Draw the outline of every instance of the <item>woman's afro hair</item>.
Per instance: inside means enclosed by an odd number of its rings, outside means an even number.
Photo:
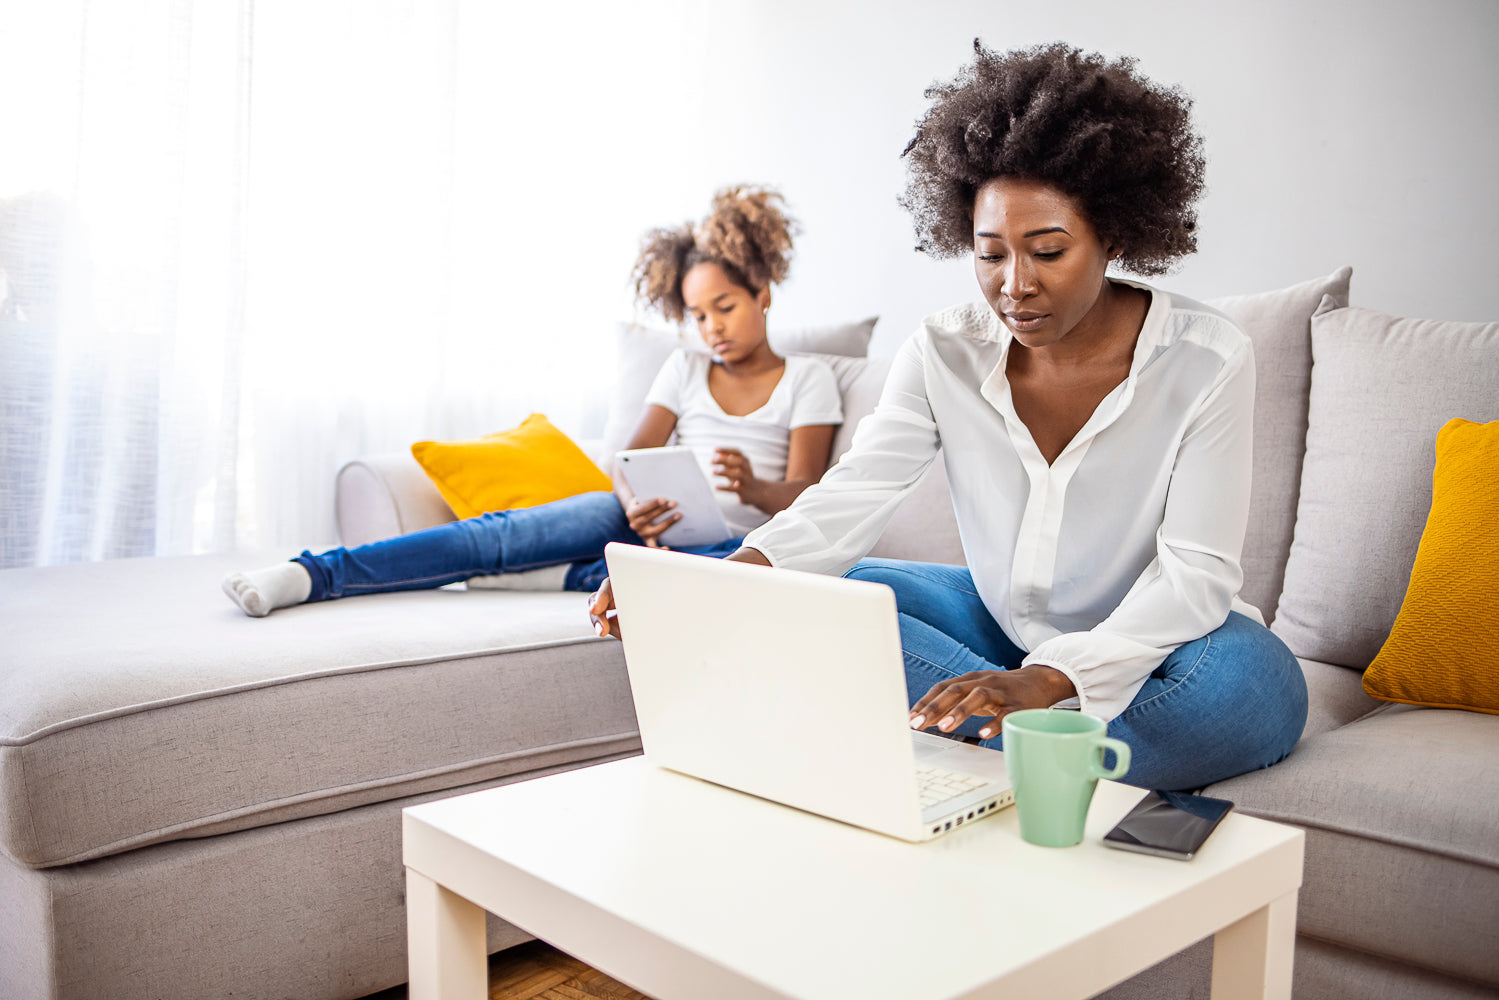
[[[1103,242],[1121,252],[1120,266],[1144,276],[1164,273],[1177,259],[1196,251],[1196,201],[1205,189],[1202,139],[1190,128],[1191,99],[1180,90],[1155,84],[1138,74],[1132,57],[1113,61],[1058,43],[1003,53],[987,50],[975,39],[975,63],[964,67],[950,83],[936,83],[925,92],[932,102],[903,154],[908,160],[909,180],[901,203],[912,214],[919,249],[942,259],[960,256],[972,250],[973,207],[979,186],[996,177],[1009,176],[1045,181],[1076,199]]]
[[[714,196],[710,213],[698,224],[686,223],[679,227],[653,229],[644,236],[632,277],[638,301],[648,304],[674,323],[684,320],[686,309],[681,290],[682,279],[693,266],[706,262],[717,263],[734,282],[754,294],[785,279],[789,270],[794,237],[800,230],[797,222],[785,214],[783,197],[773,189],[741,185],[721,189]]]

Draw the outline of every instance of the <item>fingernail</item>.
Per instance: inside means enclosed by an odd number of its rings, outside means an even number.
[[[993,729],[988,727],[979,730],[979,735],[983,738],[988,738],[993,735]]]
[[[913,730],[919,730],[924,728],[925,716],[923,715],[918,715],[911,719],[910,726]]]
[[[952,716],[947,716],[937,726],[945,731],[954,727],[956,724]]]
[[[605,635],[605,624],[601,621],[597,621],[594,623],[595,633],[601,637]]]

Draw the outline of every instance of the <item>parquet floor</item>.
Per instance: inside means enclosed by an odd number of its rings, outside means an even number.
[[[576,959],[539,940],[534,940],[489,956],[489,1000],[651,1000],[651,998],[616,981]],[[408,991],[404,985],[369,996],[363,1000],[405,1000]]]
[[[582,962],[540,941],[532,941],[497,954],[490,959],[490,1000],[652,1000],[645,995],[612,979]]]

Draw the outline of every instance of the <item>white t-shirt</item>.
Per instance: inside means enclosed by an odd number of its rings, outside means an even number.
[[[745,540],[775,565],[827,573],[844,571],[871,548],[889,521],[900,497],[914,487],[940,450],[944,450],[956,518],[977,591],[1006,634],[1027,653],[1024,664],[1043,663],[1063,671],[1078,689],[1081,708],[1109,720],[1124,710],[1150,674],[1174,648],[1219,628],[1231,609],[1262,622],[1258,611],[1236,597],[1242,582],[1240,558],[1248,517],[1255,376],[1251,342],[1230,320],[1209,307],[1126,281],[1152,295],[1127,378],[1108,395],[1052,465],[1047,464],[1013,405],[1005,367],[1012,334],[984,302],[958,306],[929,317],[898,353],[875,412],[863,419],[844,458],[793,504]]]
[[[708,378],[713,359],[704,354],[678,349],[667,359],[646,396],[646,403],[664,407],[677,415],[676,444],[692,449],[709,480],[717,487],[725,482],[712,471],[713,452],[719,448],[736,448],[747,457],[757,478],[778,481],[785,479],[789,452],[789,433],[794,428],[811,425],[836,425],[842,422],[841,398],[831,368],[815,358],[788,355],[783,375],[765,404],[748,415],[736,416],[725,413],[709,391]],[[764,523],[770,516],[758,508],[740,501],[737,493],[714,491],[731,529],[739,536]]]

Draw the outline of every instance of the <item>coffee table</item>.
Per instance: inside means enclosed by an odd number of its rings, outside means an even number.
[[[908,844],[657,768],[636,757],[407,808],[403,819],[412,999],[477,1000],[487,995],[486,909],[659,1000],[787,1000],[945,1000],[949,998],[1088,997],[1214,934],[1213,998],[1290,998],[1296,894],[1301,881],[1304,835],[1294,828],[1232,813],[1191,863],[1113,851],[1098,840],[1144,793],[1126,785],[1100,781],[1082,845],[1061,850],[1023,843],[1011,808],[925,844]]]

